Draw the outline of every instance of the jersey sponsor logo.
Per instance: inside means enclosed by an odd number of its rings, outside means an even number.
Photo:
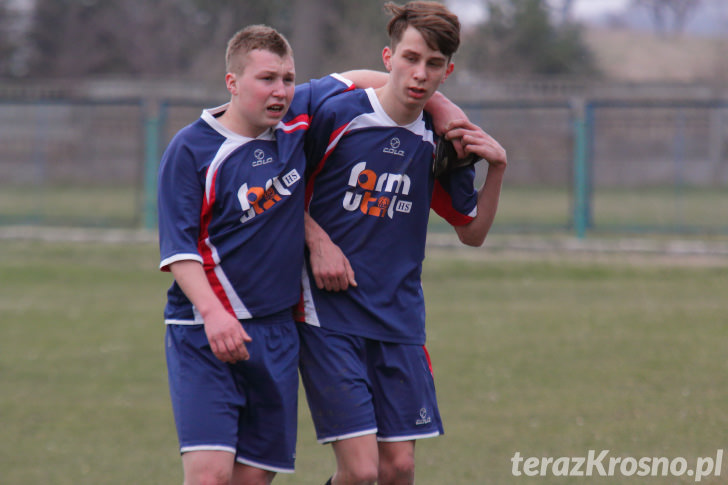
[[[404,200],[397,200],[398,196],[409,195],[411,184],[410,177],[405,174],[383,173],[378,175],[372,170],[366,169],[366,162],[359,162],[352,169],[349,179],[348,184],[354,190],[347,190],[344,196],[343,206],[346,211],[354,211],[359,209],[362,213],[376,217],[388,216],[391,220],[395,212],[410,213],[412,206],[412,202]]]
[[[254,150],[254,154],[255,159],[252,163],[252,166],[255,167],[274,162],[272,157],[266,157],[265,153],[261,148]]]
[[[398,156],[405,156],[405,150],[398,150],[400,145],[400,141],[398,137],[393,137],[390,141],[390,146],[383,148],[382,152]]]
[[[280,178],[277,176],[272,178],[267,181],[264,187],[260,187],[254,186],[250,187],[245,182],[238,190],[237,197],[242,209],[243,215],[239,221],[243,223],[249,221],[258,215],[270,209],[276,204],[282,201],[286,197],[291,195],[289,188],[302,178],[295,168]]]

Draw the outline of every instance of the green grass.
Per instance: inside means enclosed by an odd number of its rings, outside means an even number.
[[[728,234],[728,200],[723,189],[662,187],[622,189],[610,188],[596,188],[591,201],[593,229],[601,233],[654,233],[691,234],[699,233]],[[25,187],[1,187],[0,192],[0,224],[91,227],[117,227],[128,228],[139,227],[149,216],[153,219],[157,214],[144,214],[141,189],[133,187],[111,187],[29,186]],[[499,206],[496,230],[500,232],[568,231],[572,218],[572,202],[568,187],[544,187],[505,186]],[[451,232],[449,226],[440,217],[432,217],[431,230],[439,232]]]
[[[82,187],[72,186],[30,186],[26,187],[3,187],[0,191],[0,224],[41,224],[49,226],[88,226],[111,227],[132,227],[138,224],[142,219],[139,189],[132,187],[115,187],[93,186]]]
[[[610,450],[610,456],[657,456],[693,458],[712,455],[726,446],[725,431],[728,427],[728,363],[725,295],[728,263],[692,265],[610,256],[593,261],[567,256],[527,258],[483,249],[462,251],[428,251],[423,284],[428,300],[428,338],[446,435],[417,443],[418,484],[603,483],[693,483],[690,478],[513,478],[510,459],[517,450],[524,456],[584,456],[590,450]],[[181,484],[181,468],[167,391],[161,312],[170,276],[157,272],[157,248],[151,244],[85,244],[3,241],[0,256],[0,390],[0,481],[4,484]],[[316,444],[306,406],[301,402],[297,474],[278,476],[276,484],[322,484],[334,469],[330,448]],[[720,477],[700,483],[724,483],[728,474],[728,458]]]

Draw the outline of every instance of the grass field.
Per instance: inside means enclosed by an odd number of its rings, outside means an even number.
[[[618,234],[633,233],[661,233],[682,234],[705,233],[728,235],[728,199],[723,188],[676,188],[663,187],[634,189],[596,188],[592,200],[592,229],[597,232]],[[33,186],[29,187],[0,187],[0,225],[37,225],[61,227],[67,226],[111,228],[138,228],[148,218],[156,219],[156,213],[144,215],[141,189],[133,187],[80,187],[68,186],[58,187]],[[547,187],[509,186],[502,194],[496,230],[510,232],[565,231],[570,227],[572,216],[572,201],[568,187]],[[432,217],[432,230],[451,232],[449,227],[440,217]]]
[[[667,484],[695,482],[692,477],[608,478],[513,477],[510,458],[518,451],[523,456],[585,456],[589,450],[610,450],[610,457],[685,457],[691,467],[698,456],[715,457],[717,450],[727,448],[728,410],[728,329],[725,324],[728,262],[725,258],[694,264],[663,257],[604,255],[589,258],[565,254],[524,254],[487,250],[429,250],[424,272],[424,287],[428,300],[428,335],[446,436],[417,443],[418,484],[611,483]],[[48,243],[4,240],[0,254],[0,383],[0,483],[7,485],[46,484],[179,484],[183,479],[167,392],[163,353],[161,312],[170,276],[156,271],[157,251],[153,244]],[[301,402],[297,474],[276,478],[278,484],[322,484],[334,468],[329,448],[316,444],[305,405]],[[704,478],[701,483],[727,483],[728,456],[719,477]]]

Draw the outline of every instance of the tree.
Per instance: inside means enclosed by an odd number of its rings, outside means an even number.
[[[632,0],[632,4],[636,7],[646,9],[652,18],[656,32],[665,34],[668,33],[679,34],[683,32],[688,20],[700,6],[702,0]]]
[[[48,77],[74,77],[107,75],[183,77],[193,79],[220,79],[224,73],[224,50],[227,39],[242,26],[252,23],[283,23],[273,16],[284,11],[281,0],[238,1],[225,0],[36,0],[30,35],[32,50],[30,74]]]
[[[356,0],[298,0],[292,4],[285,0],[36,0],[28,44],[30,48],[29,76],[76,78],[87,76],[138,76],[171,77],[195,80],[220,80],[224,74],[224,51],[227,40],[239,29],[249,24],[260,23],[272,25],[288,37],[293,45],[301,80],[355,67],[381,67],[380,52],[386,40],[384,29],[385,20],[380,2],[363,2]]]
[[[579,25],[569,22],[563,22],[556,27],[552,22],[546,2],[542,0],[491,0],[488,4],[488,20],[465,39],[462,56],[471,70],[487,70],[490,74],[505,75],[591,75],[597,71],[592,56],[584,43]]]

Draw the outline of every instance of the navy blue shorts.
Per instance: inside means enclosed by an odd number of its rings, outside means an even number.
[[[298,361],[299,342],[296,328],[290,310],[268,317],[243,321],[244,328],[253,340],[246,344],[250,354],[250,360],[233,364],[225,363],[216,358],[212,352],[202,325],[166,325],[166,351],[170,392],[181,452],[209,450],[228,451],[234,454],[237,462],[274,472],[293,473],[294,467],[297,425]]]
[[[307,324],[298,324],[301,343],[300,370],[318,441],[324,443],[376,433],[378,441],[406,441],[437,436],[444,432],[437,404],[434,382],[426,349],[422,346],[383,342],[334,332]]]

